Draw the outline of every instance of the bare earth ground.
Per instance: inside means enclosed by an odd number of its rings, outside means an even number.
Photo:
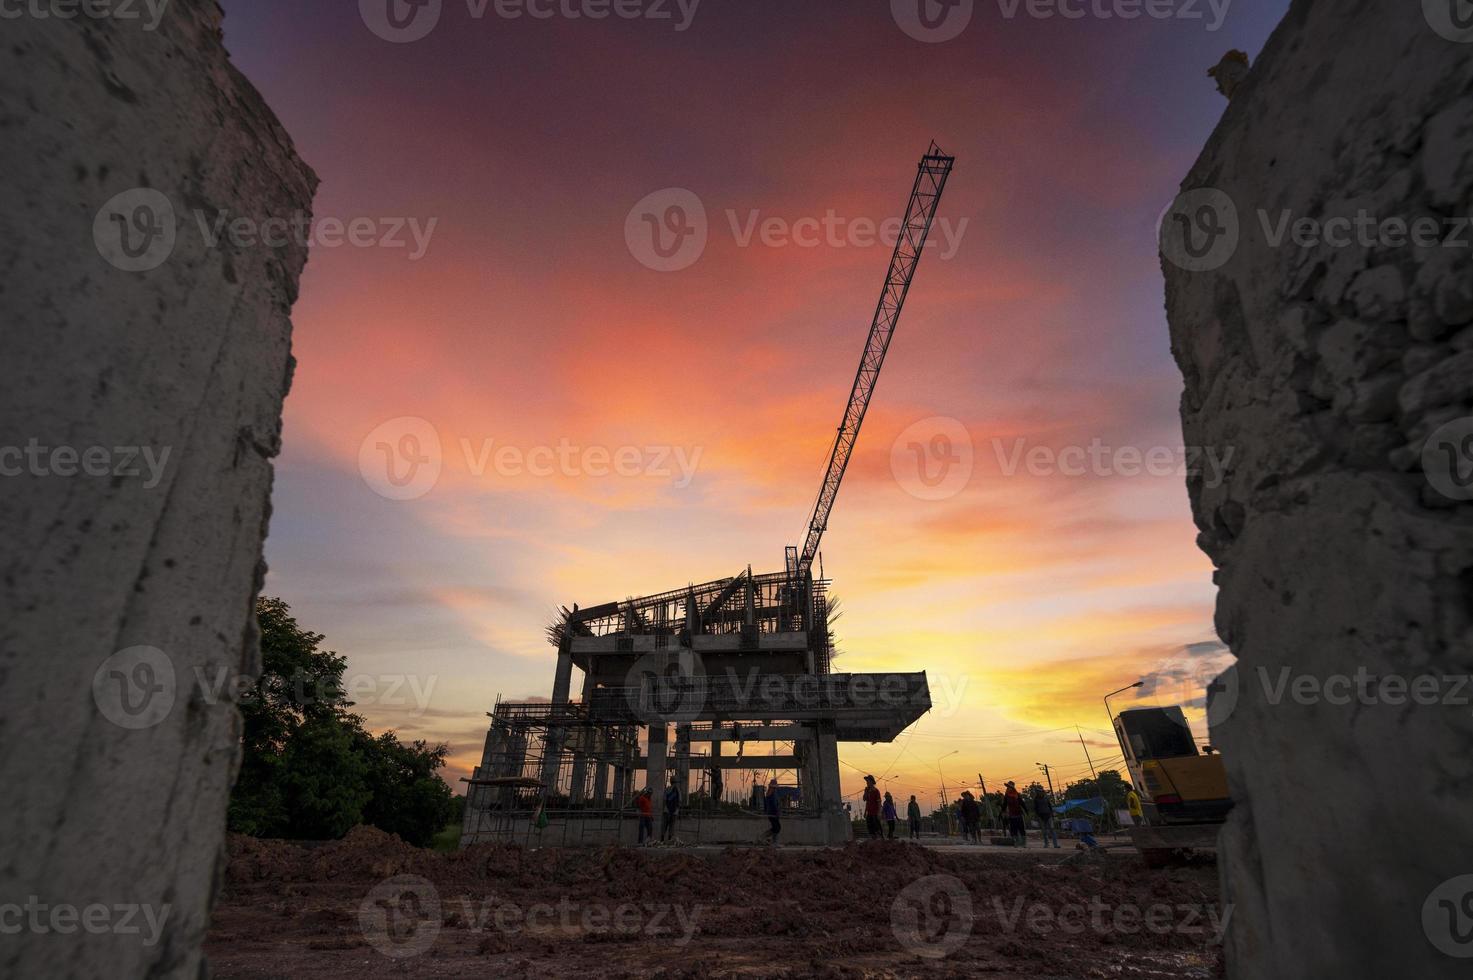
[[[481,845],[450,855],[419,849],[376,830],[361,827],[343,841],[308,850],[286,843],[231,837],[230,859],[207,947],[213,970],[221,978],[446,977],[791,977],[1210,978],[1222,976],[1216,870],[1213,866],[1148,870],[1133,852],[1065,862],[1072,852],[1011,852],[991,847],[957,854],[898,842],[865,842],[832,849],[580,850]]]

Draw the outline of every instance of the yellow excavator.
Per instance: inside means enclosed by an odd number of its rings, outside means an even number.
[[[1148,863],[1156,863],[1180,852],[1215,849],[1217,832],[1232,807],[1223,758],[1209,747],[1200,751],[1180,706],[1126,709],[1114,717],[1113,724],[1132,782],[1141,798],[1147,826],[1131,828],[1131,839]]]

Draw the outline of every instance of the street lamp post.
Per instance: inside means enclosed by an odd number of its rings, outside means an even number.
[[[1107,714],[1113,727],[1114,720],[1114,716],[1111,712],[1108,704],[1109,698],[1129,690],[1142,687],[1145,681],[1138,681],[1104,696],[1104,703],[1107,710]]]
[[[1144,682],[1139,681],[1104,696],[1104,702],[1112,728],[1117,737],[1117,741],[1121,749],[1122,757],[1125,761],[1128,776],[1130,772],[1129,762],[1131,755],[1123,734],[1115,725],[1114,715],[1110,711],[1108,702],[1109,698],[1126,691],[1142,687]],[[1082,735],[1080,741],[1083,745]]]

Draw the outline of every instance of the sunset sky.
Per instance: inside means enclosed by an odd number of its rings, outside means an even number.
[[[409,44],[376,37],[353,1],[226,0],[225,43],[321,177],[317,219],[371,219],[379,237],[400,226],[405,247],[335,245],[319,234],[294,313],[297,367],[276,474],[266,588],[345,656],[369,725],[450,744],[452,784],[478,761],[492,703],[549,694],[555,657],[542,632],[560,604],[593,604],[781,565],[784,545],[800,541],[891,254],[866,228],[900,215],[919,157],[933,138],[958,161],[823,545],[823,565],[843,608],[839,670],[927,670],[937,708],[893,745],[843,745],[843,790],[856,793],[864,770],[886,777],[892,792],[935,800],[941,767],[949,788],[1030,780],[1049,762],[1059,783],[1088,772],[1075,724],[1098,765],[1119,758],[1100,696],[1145,677],[1144,703],[1180,703],[1223,657],[1212,630],[1211,564],[1197,550],[1180,466],[1140,474],[1131,454],[1180,449],[1179,377],[1169,351],[1154,225],[1226,105],[1204,72],[1232,47],[1256,57],[1288,0],[1180,1],[1178,18],[1032,17],[1009,1],[979,0],[958,37],[934,43],[906,33],[906,2],[731,0],[627,2],[671,18],[510,17],[447,0],[434,31]],[[687,268],[660,272],[639,240],[644,199],[661,215],[674,187],[705,208],[705,247]],[[368,478],[379,442],[427,452],[441,468],[434,486],[408,500]],[[1106,471],[1062,472],[1054,453],[1093,446]],[[912,443],[951,469],[935,490],[918,474]],[[800,243],[760,227],[786,228],[831,227]],[[429,436],[393,419],[424,419]]]

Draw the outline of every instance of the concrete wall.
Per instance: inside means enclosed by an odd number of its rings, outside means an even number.
[[[172,0],[157,23],[140,3],[134,19],[7,17],[0,54],[0,316],[1,320],[0,451],[36,446],[34,457],[0,456],[0,536],[5,542],[0,591],[0,777],[6,817],[0,839],[0,901],[89,909],[97,933],[46,910],[0,945],[0,975],[15,977],[197,976],[219,864],[227,799],[238,754],[238,712],[196,682],[221,670],[254,674],[259,659],[253,616],[282,403],[291,375],[289,312],[307,254],[303,245],[208,244],[196,216],[286,217],[309,208],[316,181],[267,107],[227,60],[214,0]]]
[[[1446,3],[1298,0],[1232,101],[1182,189],[1189,192],[1163,224],[1162,244],[1172,344],[1185,380],[1182,413],[1186,445],[1234,450],[1229,479],[1220,487],[1188,482],[1201,545],[1218,567],[1217,629],[1238,658],[1209,706],[1214,739],[1224,750],[1237,807],[1222,836],[1225,897],[1234,909],[1227,942],[1231,977],[1465,976],[1472,948],[1455,929],[1473,926],[1456,908],[1473,888],[1473,858],[1467,827],[1473,798],[1473,716],[1458,678],[1473,673],[1473,511],[1445,452],[1468,454],[1473,376],[1473,233],[1466,227],[1473,187],[1473,33],[1450,30]],[[1270,241],[1282,219],[1353,217],[1361,210],[1392,227],[1347,241],[1341,231]],[[1432,218],[1459,243],[1412,248],[1393,222]],[[1361,668],[1369,678],[1392,677],[1423,685],[1420,704],[1377,681],[1351,689]]]

